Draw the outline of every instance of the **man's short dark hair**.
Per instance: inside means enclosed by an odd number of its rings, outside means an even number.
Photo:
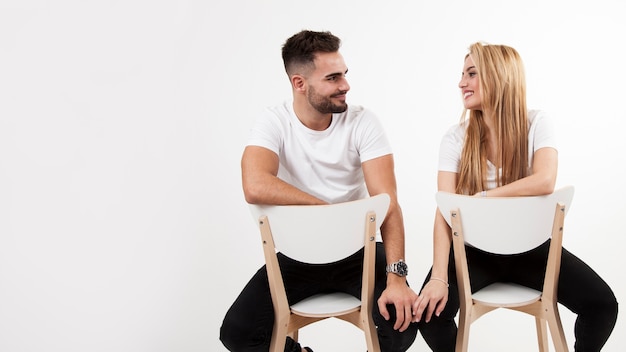
[[[284,44],[282,48],[282,56],[286,72],[290,76],[300,70],[314,67],[315,52],[321,52],[330,53],[338,51],[341,44],[341,40],[331,33],[327,31],[319,32],[307,30],[303,30],[289,38]]]

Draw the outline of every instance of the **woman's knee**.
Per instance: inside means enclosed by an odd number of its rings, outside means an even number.
[[[616,323],[618,312],[618,304],[617,299],[611,291],[611,294],[606,296],[605,298],[598,301],[593,309],[597,311],[599,315],[604,317],[607,321],[611,321],[613,325]]]
[[[427,344],[433,351],[454,351],[457,331],[457,327],[454,318],[445,318],[440,316],[438,317],[434,317],[428,322],[422,321],[418,324],[419,331]]]

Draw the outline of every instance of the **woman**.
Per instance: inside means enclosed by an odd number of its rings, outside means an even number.
[[[522,61],[516,50],[507,46],[476,43],[470,46],[469,54],[465,58],[460,87],[465,109],[462,121],[451,128],[442,139],[439,157],[438,190],[469,195],[496,197],[545,195],[553,192],[556,182],[558,158],[553,129],[547,116],[540,111],[527,111],[525,79]],[[588,265],[563,248],[557,301],[578,315],[575,326],[575,351],[600,351],[611,333],[616,321],[618,308],[616,299],[610,287]],[[434,259],[414,308],[420,331],[432,351],[454,351],[457,329],[454,318],[459,308],[459,300],[449,226],[437,210],[434,225]],[[549,241],[537,248],[520,256],[494,256],[467,246],[473,292],[503,278],[490,276],[490,268],[524,267],[523,273],[505,269],[505,279],[539,290],[542,288]]]

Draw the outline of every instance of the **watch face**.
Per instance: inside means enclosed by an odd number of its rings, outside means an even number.
[[[397,272],[402,276],[404,276],[408,274],[408,267],[406,263],[402,262],[398,262],[397,265]]]
[[[401,261],[396,262],[391,264],[387,267],[387,272],[390,273],[394,273],[400,276],[406,276],[408,273],[408,267],[406,263],[401,260]]]

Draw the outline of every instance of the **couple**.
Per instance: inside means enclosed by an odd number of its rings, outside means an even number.
[[[418,328],[432,351],[454,351],[456,332],[454,318],[460,306],[451,251],[450,229],[438,211],[434,223],[434,256],[433,265],[418,295],[408,284],[406,277],[403,216],[397,200],[393,157],[389,142],[377,117],[365,108],[346,104],[346,95],[350,88],[346,76],[348,69],[339,51],[340,39],[330,33],[304,30],[290,37],[282,47],[283,62],[293,90],[293,100],[265,111],[256,122],[241,161],[243,186],[246,202],[257,204],[325,204],[349,201],[382,193],[390,194],[391,203],[381,231],[383,241],[377,244],[374,318],[382,351],[406,351],[415,340]],[[518,54],[511,46],[472,44],[465,58],[459,86],[468,118],[453,126],[443,137],[439,154],[438,190],[447,192],[495,196],[525,196],[549,194],[554,190],[557,171],[557,152],[550,120],[542,112],[526,110],[524,67]],[[578,315],[575,328],[576,351],[600,351],[611,333],[617,319],[617,301],[610,287],[587,265],[564,249],[559,284],[559,302]],[[264,266],[252,278],[227,312],[219,335],[223,343],[230,351],[268,351],[273,323],[273,310],[266,272]],[[363,259],[355,255],[345,261],[325,265],[313,271],[307,266],[283,256],[279,258],[289,300],[315,295],[318,284],[313,287],[286,273],[310,272],[314,279],[339,291],[350,292],[344,284],[361,275],[352,263],[360,264]],[[470,270],[478,272],[504,260],[475,252]],[[522,256],[528,266],[546,261],[547,255],[547,243]],[[522,278],[510,272],[510,281],[525,282],[540,290],[544,273],[538,268],[530,277]],[[285,351],[313,351],[288,338]],[[328,283],[326,279],[328,271],[343,279]]]

